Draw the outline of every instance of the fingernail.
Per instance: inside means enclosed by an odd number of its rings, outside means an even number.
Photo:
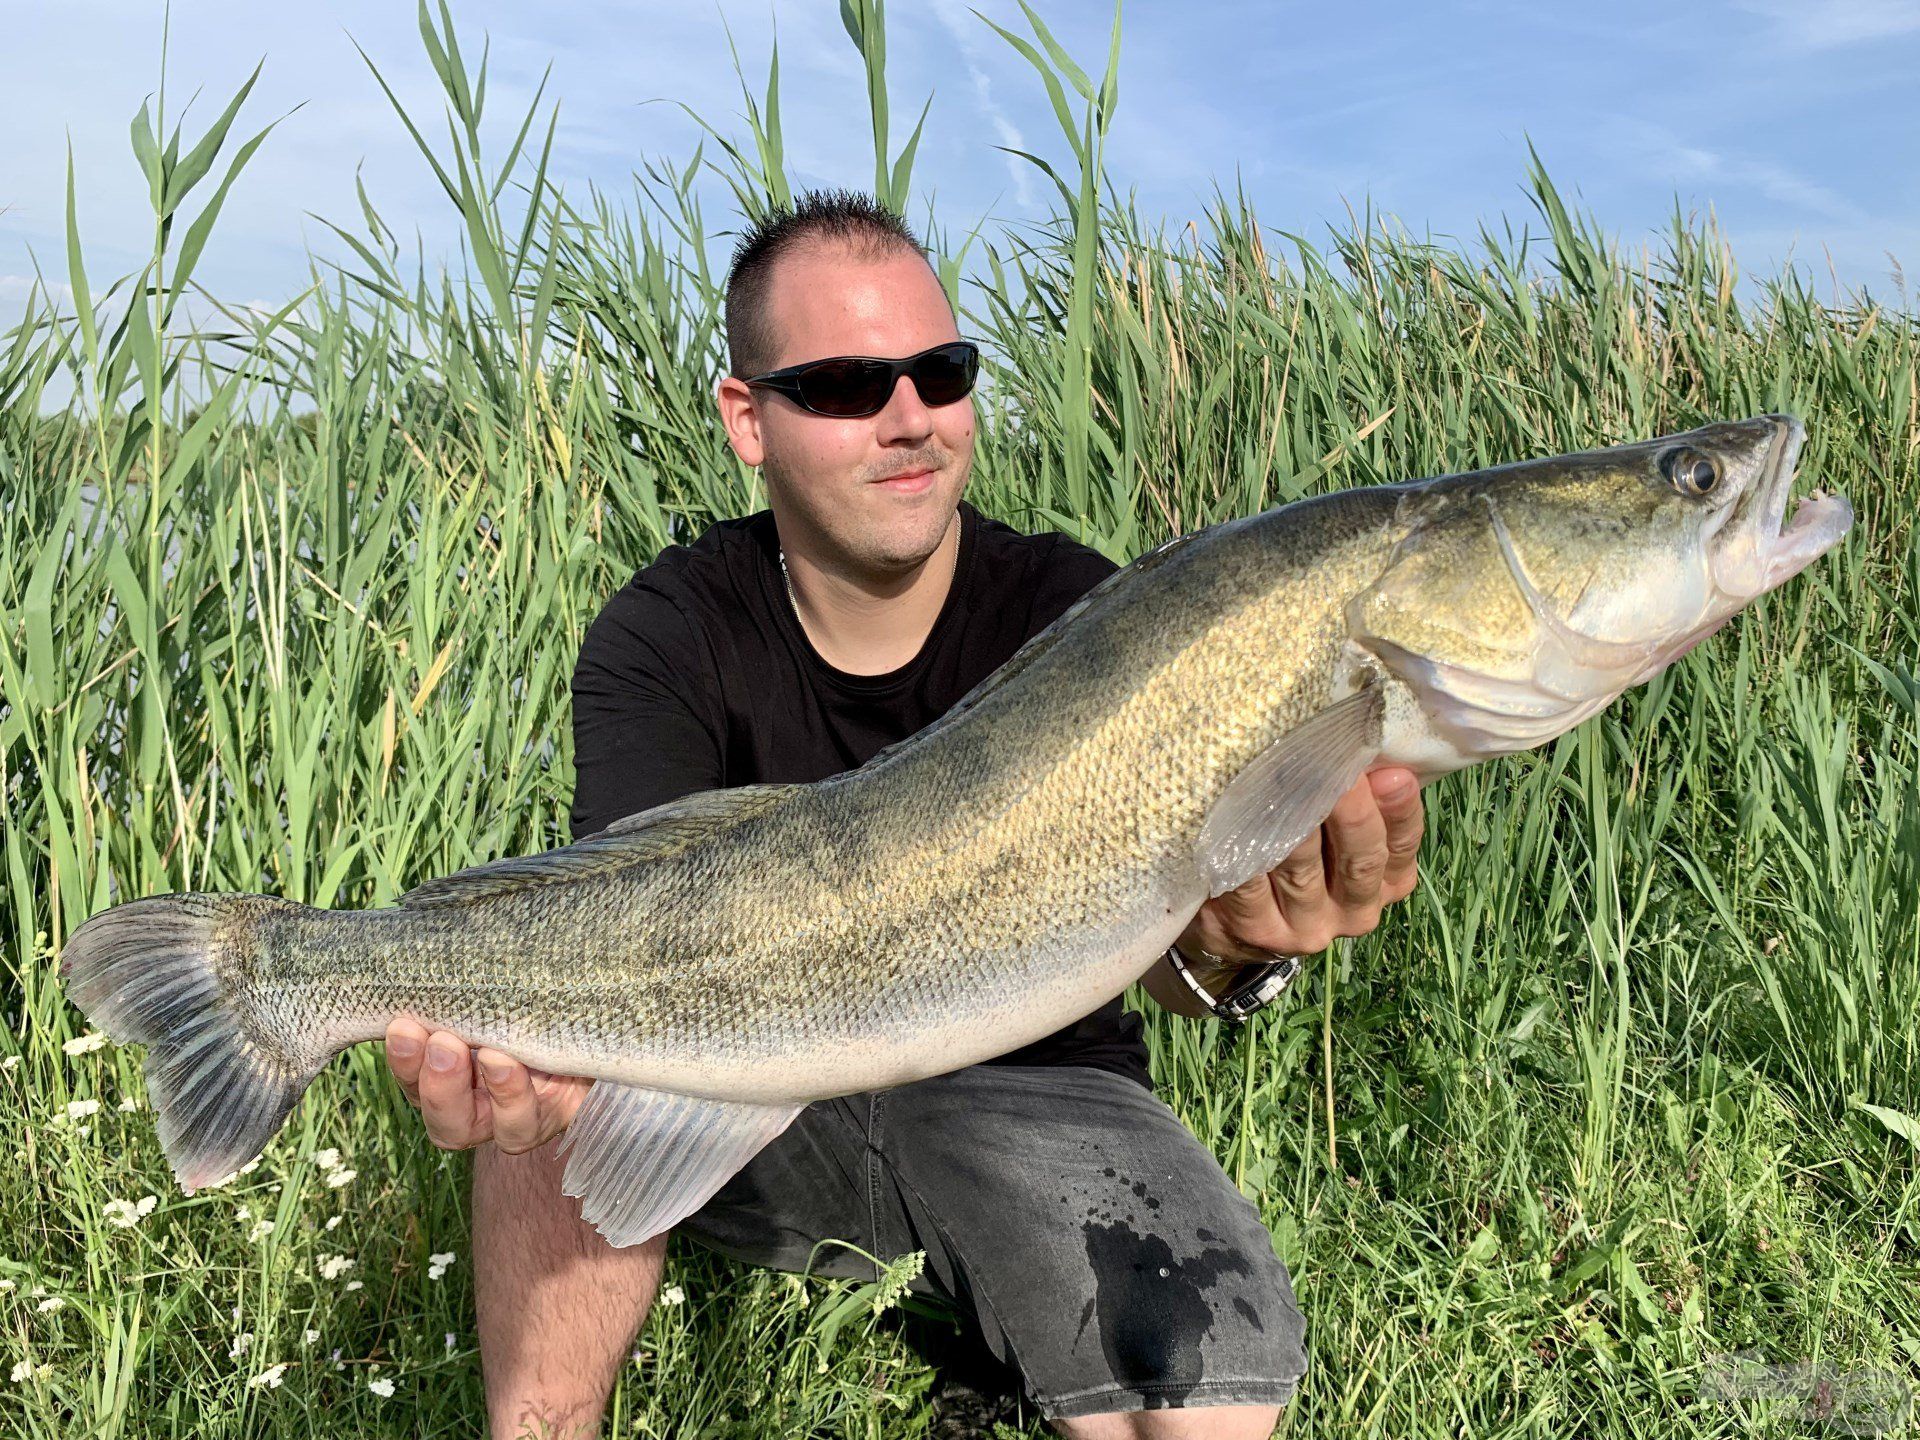
[[[414,1037],[397,1037],[388,1043],[389,1055],[403,1059],[410,1059],[419,1051],[419,1043]]]
[[[427,1063],[431,1068],[441,1071],[450,1071],[458,1067],[458,1059],[448,1048],[429,1045]]]
[[[497,1087],[505,1084],[511,1076],[511,1066],[506,1061],[489,1061],[482,1064],[483,1071],[489,1084]]]

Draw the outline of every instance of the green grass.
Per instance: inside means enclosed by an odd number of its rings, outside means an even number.
[[[1158,1085],[1262,1208],[1308,1313],[1313,1371],[1282,1427],[1287,1435],[1720,1435],[1804,1432],[1791,1403],[1711,1399],[1713,1358],[1734,1351],[1919,1377],[1920,906],[1919,319],[1857,295],[1825,302],[1795,273],[1737,279],[1717,233],[1685,216],[1645,251],[1624,250],[1535,171],[1529,223],[1438,246],[1368,216],[1315,241],[1265,228],[1240,194],[1166,223],[1138,216],[1101,168],[1117,73],[1083,75],[1037,24],[1008,36],[1058,101],[1058,214],[1048,227],[936,230],[967,330],[993,347],[971,498],[1022,528],[1063,527],[1121,559],[1174,532],[1311,493],[1653,435],[1709,419],[1787,408],[1809,420],[1805,471],[1853,497],[1860,519],[1847,545],[1648,687],[1546,750],[1469,771],[1431,790],[1422,887],[1374,934],[1315,963],[1288,1001],[1241,1030],[1150,1016]],[[566,686],[579,636],[607,595],[665,542],[762,503],[710,414],[720,340],[711,181],[747,212],[788,191],[776,80],[750,96],[746,134],[710,130],[701,155],[649,162],[630,195],[561,195],[545,174],[548,110],[496,124],[445,13],[422,20],[453,124],[406,116],[465,221],[465,270],[415,273],[372,202],[338,227],[354,256],[273,317],[219,305],[192,277],[227,181],[244,185],[243,96],[202,136],[170,131],[165,96],[134,132],[156,210],[151,264],[107,288],[89,287],[78,214],[65,263],[75,307],[40,304],[0,344],[0,996],[0,1282],[1,1428],[20,1435],[471,1434],[481,1409],[465,1239],[467,1160],[436,1153],[369,1048],[334,1066],[252,1173],[187,1199],[168,1181],[132,1053],[63,1050],[85,1025],[62,998],[52,954],[82,918],[118,899],[165,889],[240,889],[361,907],[476,859],[562,844],[571,773]],[[615,1434],[912,1436],[927,1427],[930,1371],[874,1307],[887,1293],[748,1271],[688,1251],[670,1263],[685,1302],[656,1309],[614,1403]],[[912,145],[888,140],[881,6],[855,5],[887,194],[912,202]],[[356,1174],[336,1189],[315,1155],[331,1147]],[[157,1199],[123,1228],[110,1204]]]

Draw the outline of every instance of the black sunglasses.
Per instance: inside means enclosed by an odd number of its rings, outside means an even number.
[[[949,405],[969,395],[975,383],[979,362],[978,345],[964,340],[939,345],[899,360],[862,356],[829,357],[781,369],[744,381],[751,386],[761,386],[785,394],[808,412],[838,418],[856,418],[876,414],[887,404],[901,375],[909,375],[922,401],[929,405]]]

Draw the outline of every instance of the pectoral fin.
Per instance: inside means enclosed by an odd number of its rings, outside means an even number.
[[[712,1100],[602,1081],[593,1084],[560,1149],[569,1156],[562,1182],[563,1194],[582,1198],[582,1215],[615,1247],[638,1244],[663,1232],[701,1207],[726,1181],[790,1124],[803,1106],[754,1104]]]
[[[1294,728],[1256,757],[1226,788],[1202,826],[1196,859],[1211,898],[1273,868],[1324,821],[1337,802],[1380,753],[1383,701],[1379,686],[1370,685]]]

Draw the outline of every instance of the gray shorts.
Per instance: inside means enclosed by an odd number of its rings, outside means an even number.
[[[897,1088],[814,1103],[676,1232],[746,1263],[799,1272],[872,1279],[873,1266],[839,1246],[814,1247],[824,1238],[844,1239],[884,1260],[921,1250],[927,1259],[917,1289],[943,1297],[973,1319],[991,1352],[1022,1375],[1029,1393],[1047,1418],[1184,1406],[1285,1403],[1306,1370],[1302,1322],[1286,1271],[1260,1218],[1207,1150],[1166,1105],[1133,1080],[1088,1066],[981,1066]]]

